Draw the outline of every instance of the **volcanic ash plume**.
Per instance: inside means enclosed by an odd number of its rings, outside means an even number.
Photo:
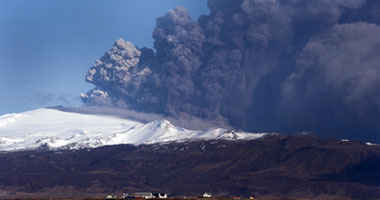
[[[164,16],[158,18],[153,33],[155,51],[145,47],[140,49],[122,39],[117,40],[111,49],[90,68],[85,80],[97,86],[86,94],[81,94],[85,105],[101,105],[121,107],[176,116],[188,115],[217,120],[228,119],[229,123],[236,128],[249,131],[290,133],[300,131],[312,131],[322,136],[335,136],[361,140],[380,141],[380,90],[380,17],[376,10],[380,10],[380,3],[375,0],[331,0],[307,1],[289,0],[285,1],[267,0],[209,0],[210,15],[201,15],[197,21],[193,21],[184,8],[178,7],[170,11]]]

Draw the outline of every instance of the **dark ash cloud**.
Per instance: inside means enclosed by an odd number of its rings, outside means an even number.
[[[368,140],[380,142],[380,113],[379,106],[380,61],[379,14],[380,4],[373,0],[327,0],[311,1],[289,0],[285,1],[271,0],[208,0],[210,14],[199,17],[198,21],[193,21],[184,8],[178,7],[170,11],[164,16],[158,18],[153,33],[155,51],[147,48],[138,48],[132,44],[121,39],[117,40],[110,51],[97,61],[87,74],[86,81],[94,84],[96,88],[81,96],[86,105],[107,105],[165,114],[172,116],[194,116],[217,120],[227,119],[232,127],[249,131],[293,133],[299,131],[312,131],[322,136],[336,136],[359,140]]]
[[[279,106],[279,113],[291,113],[283,116],[288,126],[293,127],[297,125],[303,129],[308,128],[322,132],[327,132],[331,129],[335,129],[334,132],[342,137],[348,132],[353,132],[359,133],[363,132],[373,134],[375,140],[379,130],[380,87],[380,26],[363,22],[348,24],[338,24],[334,26],[326,36],[312,40],[307,44],[301,52],[296,61],[296,68],[282,85],[282,94],[283,98]]]

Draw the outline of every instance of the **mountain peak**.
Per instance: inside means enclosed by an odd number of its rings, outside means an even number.
[[[258,134],[241,132],[220,128],[212,128],[204,131],[194,130],[189,130],[181,127],[175,126],[168,120],[164,119],[147,122],[143,122],[132,119],[128,119],[107,115],[84,113],[65,111],[49,108],[43,108],[16,114],[17,113],[0,116],[0,151],[9,151],[41,148],[56,149],[70,149],[93,148],[109,145],[126,144],[140,145],[141,144],[150,144],[172,142],[180,142],[192,140],[206,140],[217,139],[230,140],[253,139],[262,137],[265,133]]]

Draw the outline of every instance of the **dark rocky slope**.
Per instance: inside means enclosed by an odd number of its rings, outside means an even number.
[[[144,191],[161,191],[176,195],[194,196],[209,191],[218,196],[225,196],[234,195],[245,196],[254,195],[260,197],[340,199],[380,199],[380,147],[376,145],[372,146],[355,142],[345,142],[335,139],[320,139],[310,136],[284,136],[272,135],[261,139],[249,141],[195,141],[191,142],[134,146],[128,145],[111,146],[94,149],[85,149],[77,151],[57,151],[39,150],[16,152],[0,153],[0,195],[8,197],[75,197],[102,196],[107,193],[114,193]]]

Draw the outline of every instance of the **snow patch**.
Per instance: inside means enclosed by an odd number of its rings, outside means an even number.
[[[11,113],[13,114],[6,114],[2,116],[0,116],[0,127],[3,126],[4,126],[15,121],[17,121],[15,120],[23,115],[21,114]]]
[[[109,145],[126,144],[140,145],[141,144],[159,144],[171,142],[182,142],[196,140],[211,140],[215,139],[232,140],[248,140],[260,138],[266,134],[264,133],[257,134],[218,128],[212,128],[204,131],[190,130],[175,126],[166,120],[156,120],[148,123],[144,123],[133,120],[104,115],[87,114],[63,111],[43,108],[26,112],[19,114],[11,114],[0,116],[0,151],[8,151],[32,149],[42,148],[53,149],[70,149],[93,148]]]

